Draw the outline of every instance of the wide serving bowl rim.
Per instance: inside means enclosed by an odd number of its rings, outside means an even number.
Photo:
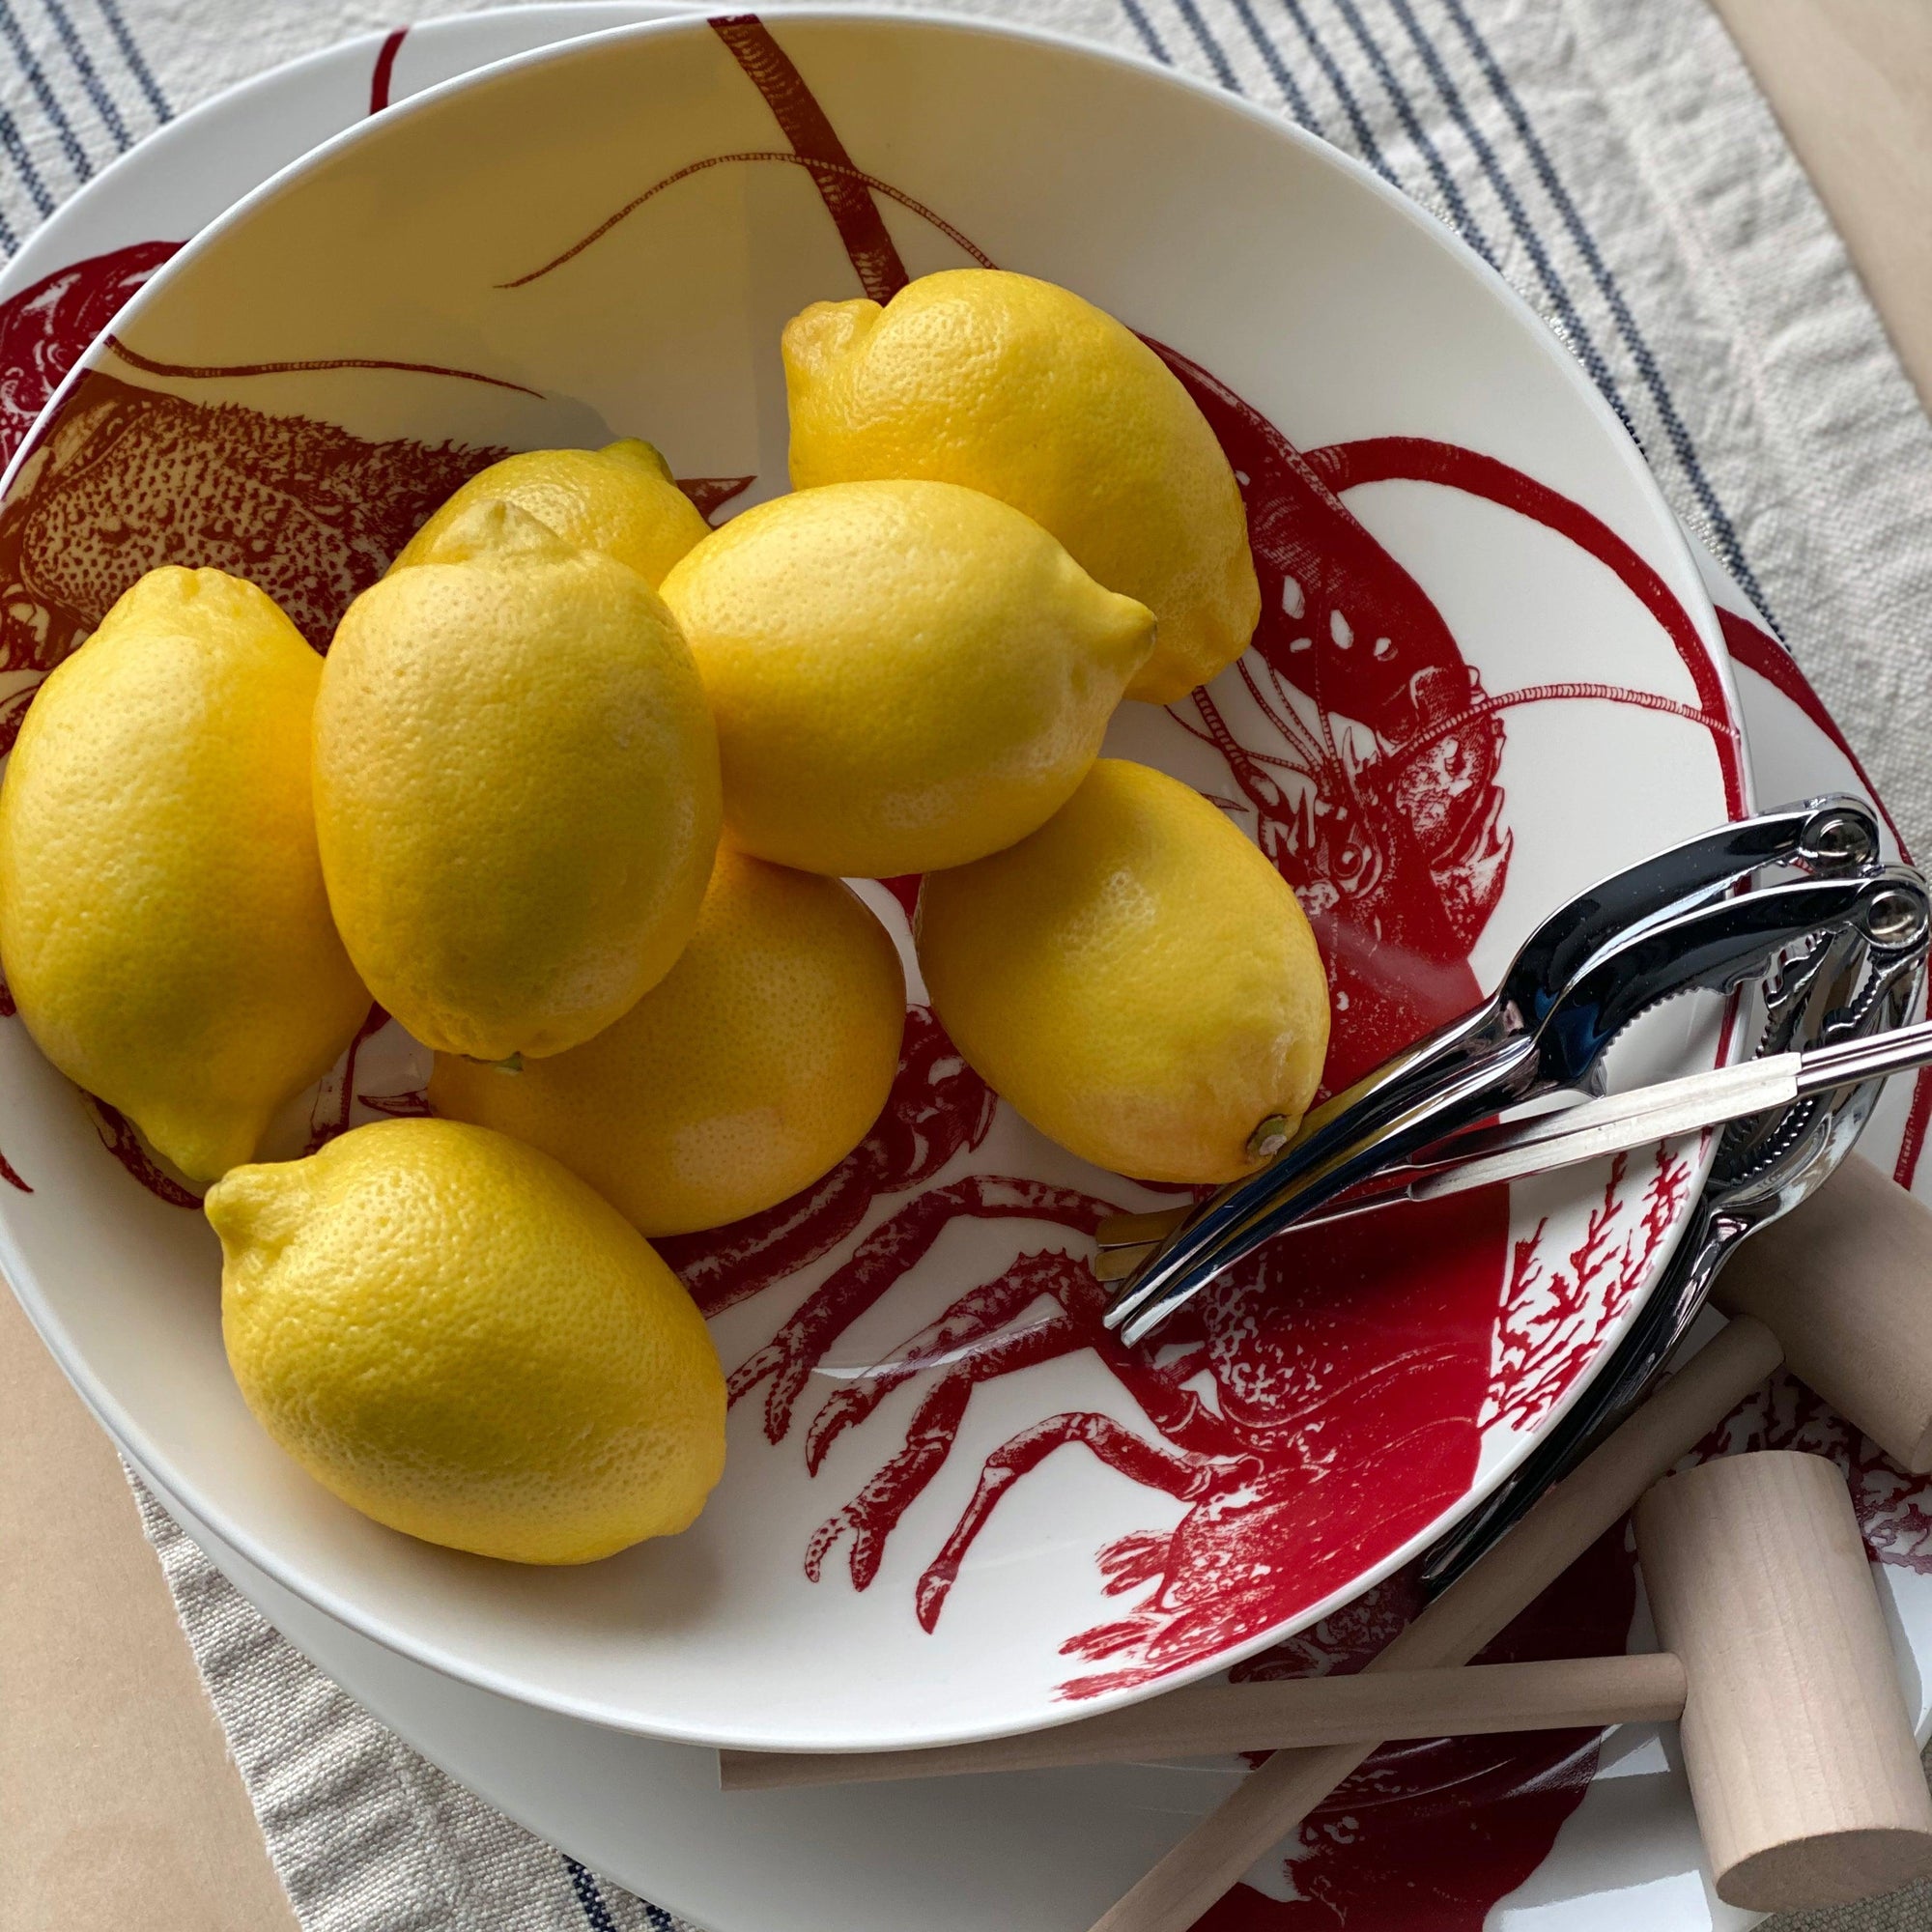
[[[930,36],[956,34],[1041,47],[1152,78],[1267,131],[1321,168],[1337,172],[1401,216],[1408,231],[1479,280],[1518,320],[1537,325],[1522,332],[1605,433],[1627,478],[1654,512],[1654,531],[1683,566],[1678,587],[1719,685],[1726,713],[1735,724],[1741,710],[1714,613],[1688,537],[1627,428],[1589,377],[1520,293],[1460,237],[1375,170],[1268,108],[1130,49],[1101,45],[1052,28],[941,10],[911,14],[849,5],[797,4],[761,9],[768,22],[822,22]],[[605,1726],[698,1746],[771,1747],[762,1737],[741,1727],[683,1728],[643,1721],[627,1707],[546,1688],[397,1625],[309,1572],[211,1500],[102,1382],[68,1333],[0,1211],[0,1264],[40,1334],[97,1418],[157,1479],[250,1563],[336,1621],[436,1671],[497,1694]],[[466,93],[502,85],[524,71],[593,56],[597,47],[709,31],[710,15],[693,9],[671,17],[627,22],[514,54],[436,84],[342,130],[281,168],[201,230],[156,270],[67,373],[0,475],[3,498],[83,377],[99,366],[111,333],[126,327],[227,234],[254,218],[317,169]],[[1117,1698],[1058,1706],[1027,1728],[1045,1728],[1189,1681],[1196,1668]],[[1471,1507],[1508,1471],[1501,1465],[1465,1499]],[[1003,1724],[988,1731],[949,1732],[945,1742],[964,1742],[1011,1729]],[[1745,810],[1750,809],[1748,760],[1740,760]],[[1402,1559],[1399,1552],[1360,1583],[1365,1589]],[[1222,1668],[1235,1653],[1204,1667]]]

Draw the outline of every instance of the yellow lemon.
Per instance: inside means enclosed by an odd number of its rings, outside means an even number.
[[[204,1181],[249,1158],[277,1106],[323,1074],[349,1041],[370,1005],[331,923],[317,853],[308,757],[310,723],[323,665],[281,611],[256,586],[214,570],[167,567],[143,576],[37,693],[0,789],[0,957],[28,1032],[62,1073],[128,1115],[156,1149],[191,1178]]]
[[[887,876],[961,864],[1022,838],[1061,806],[1097,753],[1109,718],[1151,646],[1153,622],[1142,605],[1099,587],[1038,525],[991,497],[949,483],[882,481],[807,491],[752,508],[710,536],[672,569],[662,590],[692,646],[719,729],[726,827],[734,843],[770,861],[822,873]]]
[[[481,1127],[440,1121],[390,1121],[353,1130],[303,1160],[236,1168],[207,1196],[206,1211],[223,1244],[222,1324],[229,1360],[246,1404],[276,1442],[328,1491],[380,1522],[436,1544],[542,1565],[582,1563],[691,1524],[724,1470],[725,1390],[705,1322],[669,1268],[612,1208],[546,1154]]]
[[[391,574],[359,596],[342,619],[324,668],[314,736],[316,816],[329,900],[350,953],[378,1000],[427,1045],[490,1061],[562,1051],[606,1027],[670,968],[694,927],[716,846],[720,807],[716,739],[691,655],[659,596],[632,570],[565,542],[512,504],[475,504],[439,538],[439,560]]]
[[[879,477],[929,478],[967,485],[1004,499],[1043,525],[1098,582],[1146,603],[1159,622],[1157,648],[1127,690],[1128,696],[1167,704],[1216,674],[1247,646],[1260,615],[1260,596],[1237,482],[1208,424],[1176,377],[1146,344],[1115,319],[1061,287],[1017,273],[974,269],[939,272],[913,281],[883,307],[867,299],[812,304],[786,327],[782,345],[790,410],[790,470],[795,488]]]
[[[391,566],[392,570],[439,560],[442,538],[474,505],[491,500],[510,501],[578,548],[598,551],[638,571],[655,589],[673,563],[707,534],[706,522],[673,480],[668,464],[650,443],[628,438],[598,450],[557,449],[518,453],[489,467],[464,484],[429,518]]]
[[[1014,848],[924,881],[918,918],[918,952],[935,1010],[967,1062],[1032,1124],[1086,1160],[1133,1177],[1178,1182],[1227,1182],[1260,1164],[1250,1145],[1265,1122],[1291,1133],[1318,1090],[1330,1018],[1324,971],[1309,924],[1291,890],[1261,852],[1217,810],[1175,778],[1126,760],[1100,760],[1061,813]]]
[[[843,883],[769,865],[727,848],[721,849],[696,932],[671,972],[611,1027],[582,1045],[513,1074],[440,1055],[428,1093],[437,1112],[515,1135],[550,1153],[601,1192],[646,1236],[671,1235],[719,1226],[779,1203],[826,1173],[861,1141],[887,1101],[906,1019],[904,980],[896,950],[878,921]]]

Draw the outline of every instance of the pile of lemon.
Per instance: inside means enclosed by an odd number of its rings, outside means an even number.
[[[1120,323],[1058,287],[974,270],[927,276],[892,300],[814,304],[784,330],[794,490],[710,531],[647,443],[512,456],[461,488],[345,614],[325,661],[259,588],[216,570],[163,569],[141,579],[38,694],[0,790],[0,960],[32,1037],[71,1080],[128,1114],[162,1157],[199,1183],[223,1248],[223,1335],[242,1391],[268,1432],[331,1491],[385,1524],[460,1548],[537,1563],[582,1562],[690,1523],[723,1470],[724,1386],[702,1319],[645,1237],[710,1228],[776,1204],[828,1171],[866,1135],[894,1081],[906,999],[896,948],[843,877],[923,874],[917,955],[936,1010],[967,1061],[1033,1124],[1089,1161],[1147,1179],[1220,1182],[1244,1171],[1312,1099],[1328,1039],[1325,977],[1305,919],[1273,867],[1214,806],[1157,770],[1097,755],[1120,701],[1172,702],[1237,656],[1258,621],[1258,592],[1237,483],[1202,414],[1159,358]],[[250,1165],[273,1116],[336,1062],[375,999],[435,1054],[430,1119],[363,1125],[305,1159]]]

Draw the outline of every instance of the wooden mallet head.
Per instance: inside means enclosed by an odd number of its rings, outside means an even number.
[[[1685,1666],[1686,1691],[1678,1735],[1718,1896],[1728,1904],[1766,1911],[1846,1902],[1889,1890],[1932,1870],[1932,1808],[1881,1610],[1845,1482],[1832,1463],[1805,1453],[1763,1452],[1725,1458],[1665,1479],[1648,1492],[1634,1513],[1638,1556],[1659,1637]]]
[[[1729,1315],[1753,1315],[1776,1334],[1789,1371],[1868,1435],[1901,1469],[1920,1475],[1932,1468],[1932,1211],[1869,1162],[1855,1154],[1812,1200],[1744,1245],[1717,1280],[1713,1299]]]

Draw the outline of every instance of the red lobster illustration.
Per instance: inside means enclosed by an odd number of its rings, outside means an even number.
[[[80,380],[50,431],[29,458],[0,518],[0,675],[24,674],[0,701],[0,750],[10,748],[37,682],[90,633],[121,592],[151,567],[185,559],[246,576],[273,596],[317,649],[324,649],[347,603],[378,577],[421,521],[464,480],[505,451],[401,441],[372,444],[323,422],[269,415],[239,405],[207,407],[90,371]]]
[[[871,1378],[837,1387],[805,1430],[809,1465],[823,1470],[895,1385],[924,1381],[902,1445],[810,1540],[813,1575],[840,1548],[859,1588],[875,1578],[902,1515],[947,1462],[977,1385],[1034,1364],[1092,1350],[1119,1385],[1118,1407],[1045,1416],[990,1452],[957,1523],[919,1577],[913,1602],[929,1630],[1003,1494],[1061,1445],[1078,1444],[1179,1507],[1176,1526],[1123,1538],[1099,1555],[1122,1616],[1070,1637],[1064,1648],[1092,1668],[1065,1687],[1075,1696],[1161,1676],[1275,1628],[1412,1535],[1467,1488],[1477,1460],[1505,1262],[1505,1204],[1478,1197],[1415,1210],[1406,1232],[1434,1257],[1425,1283],[1386,1264],[1386,1234],[1346,1227],[1275,1246],[1201,1304],[1159,1353],[1127,1355],[1103,1332],[1087,1264],[1051,1240],[957,1295]],[[1349,488],[1398,474],[1471,491],[1560,528],[1607,564],[1670,631],[1699,685],[1694,717],[1724,730],[1714,678],[1689,619],[1644,563],[1583,512],[1502,465],[1445,445],[1388,439],[1304,453],[1203,369],[1160,350],[1212,422],[1243,482],[1265,611],[1244,662],[1175,713],[1226,760],[1232,798],[1316,921],[1337,997],[1330,1082],[1344,1081],[1476,997],[1467,952],[1499,896],[1510,856],[1499,785],[1503,703],[1559,695],[1652,701],[1607,689],[1485,695],[1428,597],[1341,502]],[[142,570],[161,561],[218,562],[261,581],[321,645],[348,598],[380,570],[429,506],[498,451],[362,442],[328,425],[197,404],[92,373],[79,387],[0,512],[0,668],[22,675],[0,719],[5,743],[31,689]],[[913,1010],[901,1071],[884,1117],[842,1167],[791,1201],[731,1228],[663,1244],[708,1314],[727,1308],[859,1238],[802,1307],[731,1377],[734,1401],[763,1390],[766,1435],[782,1441],[827,1351],[961,1216],[1084,1235],[1113,1204],[1026,1176],[974,1171],[997,1105],[923,1009]],[[1417,1847],[1415,1794],[1459,1776],[1487,1795],[1536,1787],[1535,1815],[1485,1854],[1426,1923],[1468,1925],[1538,1861],[1594,1761],[1587,1740],[1485,1741],[1477,1761],[1384,1752],[1340,1797],[1353,1815],[1369,1804]],[[868,189],[784,53],[760,24],[716,23],[793,145],[792,160],[811,171],[867,291],[888,298],[905,275]],[[1347,1667],[1397,1628],[1408,1608],[1399,1580],[1248,1669]],[[1552,1270],[1579,1304],[1583,1268],[1643,1276],[1642,1216],[1611,1189],[1590,1242]],[[1627,1563],[1620,1597],[1590,1577],[1545,1607],[1554,1650],[1583,1648],[1574,1624],[1596,1614],[1605,1647],[1621,1644],[1629,1614]],[[1293,1883],[1333,1914],[1369,1869],[1323,1812]],[[169,250],[158,244],[69,271],[65,288],[127,289]],[[1280,1924],[1294,1906],[1241,1891],[1218,1910],[1227,1924]],[[318,1116],[319,1133],[348,1123],[354,1068]],[[1550,1388],[1588,1357],[1587,1334],[1540,1374]]]
[[[1230,1891],[1197,1922],[1201,1932],[1479,1932],[1492,1906],[1529,1878],[1596,1773],[1600,1733],[1585,1731],[1408,1742],[1383,1747],[1307,1818],[1270,1874]],[[1622,1653],[1635,1604],[1635,1572],[1620,1523],[1480,1655],[1483,1662],[1521,1662]],[[1400,1574],[1309,1632],[1235,1668],[1242,1681],[1359,1670],[1421,1607],[1409,1577]]]
[[[1081,1444],[1111,1467],[1186,1506],[1178,1528],[1123,1539],[1099,1556],[1111,1594],[1146,1593],[1123,1617],[1069,1637],[1065,1650],[1103,1666],[1065,1687],[1080,1696],[1166,1674],[1276,1627],[1413,1534],[1468,1487],[1492,1383],[1505,1218],[1500,1201],[1445,1203],[1403,1231],[1435,1258],[1426,1287],[1387,1266],[1387,1231],[1342,1228],[1276,1245],[1203,1303],[1157,1359],[1122,1350],[1099,1325],[1100,1295],[1083,1260],[1047,1246],[968,1291],[892,1352],[892,1366],[829,1394],[805,1430],[807,1464],[822,1471],[837,1443],[916,1373],[930,1375],[900,1448],[811,1538],[805,1561],[815,1577],[841,1543],[857,1588],[875,1580],[893,1530],[947,1460],[976,1384],[1075,1351],[1094,1351],[1128,1396],[1136,1422],[1091,1410],[1049,1416],[991,1451],[966,1510],[915,1586],[920,1621],[933,1628],[969,1548],[1010,1486],[1061,1445]],[[1219,432],[1243,481],[1264,596],[1263,625],[1241,665],[1189,700],[1202,734],[1220,749],[1261,839],[1318,922],[1337,997],[1328,1079],[1343,1082],[1476,998],[1466,953],[1500,891],[1509,853],[1496,781],[1501,725],[1427,598],[1271,425],[1180,357],[1168,354]],[[1025,1177],[974,1172],[919,1194],[882,1221],[731,1379],[734,1401],[764,1387],[765,1435],[781,1441],[826,1351],[962,1216],[1045,1223],[1087,1234],[1111,1204]],[[1580,1249],[1547,1283],[1575,1322],[1541,1355],[1523,1337],[1513,1394],[1533,1407],[1554,1400],[1644,1273],[1676,1210],[1688,1177],[1673,1169],[1627,1208],[1618,1172]],[[724,1231],[686,1243],[679,1264],[692,1273]],[[1528,1251],[1516,1257],[1519,1284],[1548,1271]]]
[[[1492,1904],[1528,1878],[1595,1773],[1597,1734],[1574,1733],[1414,1742],[1383,1748],[1306,1820],[1277,1869],[1277,1889],[1236,1888],[1198,1921],[1206,1932],[1479,1932]],[[1932,1479],[1905,1474],[1805,1386],[1780,1372],[1742,1406],[1697,1450],[1697,1460],[1759,1449],[1797,1449],[1830,1458],[1846,1476],[1870,1559],[1932,1576]],[[1634,1564],[1619,1523],[1481,1655],[1486,1662],[1612,1654],[1623,1649],[1634,1602]],[[1400,1630],[1416,1608],[1407,1577],[1399,1575],[1305,1634],[1235,1669],[1240,1679],[1321,1673],[1357,1669]]]

